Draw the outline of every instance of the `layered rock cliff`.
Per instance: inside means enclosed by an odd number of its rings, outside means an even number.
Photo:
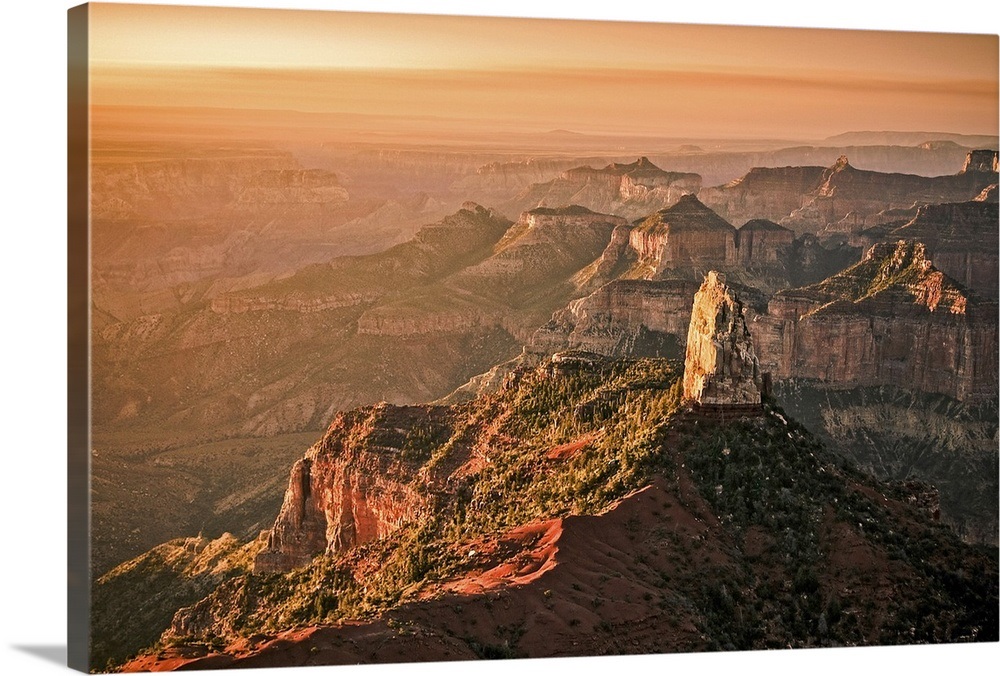
[[[551,181],[531,185],[515,198],[500,205],[500,209],[508,213],[525,211],[537,207],[557,207],[569,204],[581,205],[593,210],[634,219],[675,203],[684,195],[696,193],[701,189],[701,177],[693,173],[664,171],[644,157],[636,161],[628,164],[613,163],[599,169],[583,166],[570,169]]]
[[[933,266],[922,244],[905,240],[873,246],[859,264],[817,285],[775,293],[765,314],[751,321],[762,367],[778,378],[804,378],[835,387],[889,384],[920,391],[941,393],[965,401],[997,396],[997,305],[978,300]]]
[[[610,244],[614,228],[627,224],[623,218],[595,212],[575,204],[561,207],[540,207],[524,212],[496,246],[492,256],[461,271],[450,281],[450,285],[471,289],[483,295],[502,298],[504,302],[519,305],[532,305],[570,281],[574,275],[595,261]]]
[[[766,219],[756,219],[749,221],[739,228],[736,235],[737,261],[739,265],[749,268],[775,265],[781,258],[787,258],[794,240],[794,232]]]
[[[703,188],[697,196],[708,206],[725,218],[732,221],[751,219],[766,219],[777,221],[805,205],[810,194],[820,186],[825,168],[817,166],[754,167],[743,176],[725,185]]]
[[[609,160],[597,158],[531,158],[521,161],[503,161],[491,162],[476,169],[474,174],[462,177],[450,187],[457,194],[474,196],[478,199],[490,198],[490,203],[506,201],[530,188],[534,184],[541,184],[551,181],[568,170],[579,166],[600,164]]]
[[[376,406],[338,414],[322,439],[293,465],[283,504],[274,525],[268,534],[266,549],[257,555],[254,565],[255,572],[285,571],[305,564],[318,554],[340,552],[386,535],[405,523],[415,520],[427,506],[426,498],[413,483],[421,466],[429,459],[430,449],[451,434],[448,410],[434,407],[397,407],[381,404]]]
[[[761,218],[778,222],[800,234],[805,233],[845,236],[895,220],[889,213],[898,209],[912,209],[924,205],[973,199],[989,185],[997,182],[996,151],[977,150],[967,153],[962,169],[952,175],[930,176],[856,169],[844,154],[829,168],[810,166],[772,168],[760,167],[752,169],[741,178],[724,185],[702,189],[697,195],[703,202],[732,222]]]
[[[689,323],[691,298],[698,288],[697,283],[679,279],[658,281],[642,280],[616,280],[601,287],[590,295],[572,302],[566,308],[555,313],[550,321],[536,331],[526,349],[532,353],[549,354],[568,349],[579,349],[611,356],[682,356],[684,336]]]
[[[924,206],[920,208],[913,219],[904,225],[893,230],[887,236],[887,240],[905,239],[924,243],[927,254],[936,268],[968,288],[987,297],[997,298],[999,269],[998,264],[998,252],[1000,245],[998,222],[998,205],[996,201],[975,200],[966,202]]]
[[[126,162],[104,161],[99,158],[94,162],[92,174],[92,203],[95,214],[116,220],[132,218],[192,218],[234,202],[254,183],[263,188],[268,176],[273,179],[282,173],[296,170],[296,163],[289,153],[255,148],[244,148],[209,156],[168,157]],[[346,192],[339,185],[335,175],[323,176],[322,184],[336,189],[338,201]],[[271,195],[280,194],[282,187],[279,182],[271,182]]]
[[[693,195],[685,195],[674,206],[658,211],[641,221],[630,233],[630,246],[637,252],[639,263],[648,276],[656,276],[669,268],[690,268],[696,270],[705,270],[715,267],[734,265],[737,261],[735,228],[702,203]]]
[[[962,168],[961,173],[975,172],[984,173],[998,173],[998,152],[994,150],[974,150],[969,153]]]
[[[752,338],[745,319],[743,303],[725,283],[725,276],[715,271],[710,271],[695,296],[686,344],[685,365],[683,383],[685,399],[701,405],[716,407],[757,405],[761,403],[762,377]]]
[[[912,207],[929,204],[970,200],[977,196],[985,187],[997,181],[997,172],[981,170],[995,165],[996,151],[975,151],[967,157],[963,170],[956,174],[934,177],[926,177],[908,174],[875,172],[855,169],[844,155],[824,172],[821,182],[803,206],[779,221],[783,225],[794,229],[798,232],[855,232],[875,223],[868,223],[869,218],[887,209]],[[986,158],[991,152],[994,159],[990,163]]]

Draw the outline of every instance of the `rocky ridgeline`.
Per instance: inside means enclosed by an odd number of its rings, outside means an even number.
[[[905,240],[873,246],[860,263],[817,285],[779,292],[770,300],[766,314],[753,318],[754,333],[762,367],[778,378],[806,379],[843,388],[873,385],[894,385],[905,389],[944,394],[960,400],[974,401],[997,396],[997,306],[994,302],[978,301],[933,266],[922,244]]]
[[[726,286],[724,275],[711,270],[695,295],[687,338],[683,386],[684,398],[701,407],[723,409],[728,408],[758,407],[761,403],[762,376],[753,341],[744,316],[744,306],[733,290]]]
[[[582,158],[562,159],[533,158],[522,161],[490,162],[476,169],[475,174],[463,177],[450,186],[453,193],[461,195],[474,195],[477,199],[492,198],[490,201],[502,200],[523,192],[533,184],[544,183],[570,169],[588,162]],[[602,161],[596,158],[591,161],[597,163]]]
[[[223,315],[253,312],[288,311],[305,314],[333,309],[337,309],[357,306],[377,300],[380,294],[359,292],[345,293],[321,297],[307,297],[303,294],[292,294],[280,297],[252,297],[237,295],[223,295],[213,298],[210,303],[210,308],[213,313]]]
[[[886,237],[889,241],[901,239],[920,242],[925,245],[926,253],[937,269],[966,287],[986,297],[997,298],[998,292],[1000,233],[998,226],[998,205],[995,196],[992,201],[987,199],[956,203],[921,206],[913,219],[890,232]]]
[[[586,297],[571,302],[566,308],[555,313],[550,321],[534,333],[527,350],[540,355],[550,354],[569,349],[579,349],[611,356],[681,356],[683,347],[683,336],[689,323],[691,298],[699,286],[694,282],[683,280],[616,280],[605,285]]]
[[[857,169],[850,164],[846,156],[842,157],[831,167],[825,171],[821,182],[807,204],[779,222],[798,231],[819,232],[854,232],[867,225],[867,217],[891,208],[907,208],[928,204],[972,200],[989,184],[996,182],[996,172],[979,171],[986,163],[981,156],[994,151],[975,151],[970,153],[964,166],[969,168],[956,174],[936,177],[925,177],[907,174],[873,172]]]
[[[218,157],[171,159],[160,159],[129,163],[95,162],[92,179],[93,209],[95,219],[117,220],[135,218],[191,218],[225,207],[246,207],[263,204],[320,203],[343,204],[349,196],[333,172],[301,169],[289,153],[259,151]]]
[[[704,188],[698,194],[699,199],[723,217],[733,221],[749,218],[759,218],[778,221],[804,206],[822,178],[825,168],[818,166],[791,166],[787,167],[754,167],[743,176],[725,185]]]
[[[267,537],[267,548],[256,557],[254,572],[279,572],[303,565],[322,552],[336,553],[376,539],[412,520],[427,507],[425,496],[415,491],[412,482],[420,467],[428,459],[423,448],[440,435],[440,430],[448,430],[448,409],[437,407],[398,407],[382,404],[376,406],[338,414],[321,441],[315,445],[293,466],[281,510]]]
[[[404,338],[440,334],[460,333],[478,328],[500,326],[504,324],[503,317],[495,313],[491,313],[470,305],[463,307],[449,306],[430,312],[389,305],[371,309],[362,314],[357,323],[357,335],[392,336]]]
[[[770,297],[747,287],[738,287],[762,367],[777,379],[800,378],[835,388],[875,385],[892,385],[916,391],[945,394],[960,400],[976,401],[996,395],[997,333],[996,302],[971,294],[935,267],[923,243],[902,240],[871,246],[860,263],[817,284],[779,291]],[[534,333],[520,360],[530,365],[559,350],[580,349],[611,356],[681,356],[685,348],[691,316],[690,299],[697,289],[694,282],[671,278],[667,280],[616,280],[569,304]]]
[[[997,182],[997,151],[977,150],[968,153],[961,170],[955,174],[929,177],[910,174],[882,172],[856,169],[844,155],[828,168],[809,166],[753,169],[741,178],[726,185],[702,189],[698,194],[701,200],[724,217],[733,221],[761,218],[772,220],[799,233],[822,233],[827,236],[856,234],[867,228],[886,224],[885,212],[899,209],[915,209],[921,205],[972,200],[991,184]]]
[[[540,207],[522,213],[517,222],[509,228],[489,256],[457,273],[449,282],[450,287],[467,289],[485,297],[501,297],[506,302],[515,297],[526,297],[526,305],[539,295],[547,295],[599,258],[609,245],[614,230],[626,224],[622,218],[592,211],[580,204],[554,208]]]
[[[568,169],[554,180],[533,184],[512,200],[502,205],[501,210],[509,213],[526,211],[538,207],[558,207],[569,204],[581,205],[595,211],[630,218],[637,218],[674,204],[684,195],[696,193],[701,189],[701,177],[694,173],[663,171],[644,156],[635,162],[626,164],[613,163],[599,169],[583,166]]]
[[[261,171],[251,176],[240,188],[237,195],[237,202],[256,205],[265,204],[325,204],[337,206],[347,203],[349,196],[347,190],[340,185],[337,175],[332,172],[318,169],[278,169]]]

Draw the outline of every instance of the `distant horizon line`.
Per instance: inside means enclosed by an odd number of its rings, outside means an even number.
[[[662,135],[654,132],[591,130],[582,131],[565,127],[540,128],[516,130],[505,129],[488,132],[491,136],[502,137],[529,136],[550,136],[579,137],[584,140],[621,139],[688,143],[692,141],[711,142],[731,142],[750,141],[758,143],[795,144],[836,141],[840,137],[855,135],[900,135],[929,137],[919,143],[950,139],[940,137],[970,138],[984,137],[1000,144],[1000,134],[991,131],[969,132],[896,128],[886,129],[852,128],[824,135],[793,137],[742,135],[730,135],[680,134]],[[464,119],[430,115],[404,115],[335,111],[310,111],[291,108],[265,108],[246,106],[204,106],[100,103],[90,105],[92,111],[121,112],[135,110],[183,111],[187,113],[234,113],[297,116],[317,119],[336,118],[360,121],[382,119],[402,122],[467,123]],[[455,137],[477,136],[479,132],[468,130],[459,132],[452,130],[391,130],[379,129],[365,130],[351,129],[338,131],[371,136],[433,136],[445,134]],[[178,126],[184,126],[185,120],[178,120]],[[892,143],[877,143],[876,145],[899,145]],[[261,127],[272,127],[277,125],[269,124]]]

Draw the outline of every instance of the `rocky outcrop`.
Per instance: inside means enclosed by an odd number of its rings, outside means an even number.
[[[740,265],[746,267],[756,267],[773,265],[777,263],[781,257],[789,251],[794,239],[794,232],[766,219],[754,219],[741,226],[736,234],[737,260]]]
[[[924,392],[945,394],[959,400],[975,400],[997,396],[997,307],[995,303],[977,300],[932,265],[922,244],[906,240],[873,246],[859,264],[817,285],[777,293],[769,303],[767,314],[753,318],[753,329],[762,367],[778,378],[802,378],[839,388],[872,385],[892,385]]]
[[[725,185],[705,188],[698,193],[698,198],[723,217],[736,222],[748,219],[766,219],[777,221],[803,206],[808,200],[810,194],[820,186],[825,168],[818,166],[790,166],[786,167],[754,167],[743,176]]]
[[[961,171],[950,175],[930,176],[856,169],[844,154],[828,168],[809,166],[771,168],[755,167],[742,177],[725,185],[703,189],[698,193],[699,199],[728,220],[768,219],[792,229],[797,233],[820,233],[845,236],[899,219],[891,210],[912,209],[924,205],[973,199],[989,185],[997,182],[996,151],[977,150],[968,153]]]
[[[760,405],[762,377],[752,338],[745,319],[743,304],[725,283],[725,276],[715,271],[710,271],[694,298],[691,320],[687,338],[683,386],[684,398],[700,405],[714,407]]]
[[[539,184],[551,181],[567,170],[582,165],[602,162],[600,158],[574,158],[570,159],[542,158],[532,158],[522,161],[503,161],[491,162],[478,168],[473,175],[464,176],[451,186],[453,192],[460,195],[475,195],[479,199],[487,197],[502,201],[523,192],[533,184]]]
[[[486,296],[501,296],[505,299],[536,296],[536,289],[543,294],[551,293],[558,285],[567,283],[575,275],[598,259],[608,246],[615,228],[626,225],[624,218],[592,211],[584,206],[574,205],[558,207],[540,207],[524,212],[494,248],[493,254],[481,262],[463,270],[452,278],[452,285],[472,289]]]
[[[210,308],[213,313],[224,315],[252,312],[290,311],[304,314],[361,305],[378,299],[380,294],[359,292],[338,294],[322,297],[308,297],[304,294],[292,294],[281,297],[253,297],[242,295],[221,295],[211,299]]]
[[[855,232],[877,223],[868,219],[887,209],[906,208],[929,204],[972,200],[988,185],[997,181],[996,172],[982,171],[990,163],[985,160],[983,151],[974,151],[966,158],[965,168],[957,174],[933,177],[894,173],[884,173],[855,169],[844,155],[824,173],[821,183],[802,207],[778,222],[799,232]]]
[[[891,231],[886,238],[891,240],[904,239],[921,242],[925,247],[927,255],[938,270],[976,292],[988,297],[998,298],[998,252],[1000,245],[998,234],[998,205],[996,201],[974,201],[935,205],[921,207],[914,218],[906,224]]]
[[[428,459],[432,441],[442,441],[450,431],[447,409],[423,406],[399,407],[382,404],[338,415],[323,438],[293,465],[281,510],[267,537],[267,547],[255,559],[254,572],[281,572],[306,564],[317,554],[340,552],[384,536],[419,515],[427,506],[417,478],[418,469]]]
[[[534,243],[540,241],[550,241],[558,238],[563,234],[562,230],[576,231],[596,225],[604,225],[609,223],[615,225],[625,224],[626,220],[620,217],[595,212],[583,206],[573,205],[559,207],[537,207],[522,214],[517,224],[524,229],[525,233],[519,236],[521,243]]]
[[[995,203],[1000,201],[1000,190],[998,190],[998,184],[994,183],[982,189],[984,190],[979,195],[974,198],[974,201],[987,202],[991,202]]]
[[[969,153],[960,173],[976,172],[997,174],[998,170],[998,151],[994,150],[974,150]]]
[[[582,205],[595,211],[631,218],[636,218],[676,203],[683,195],[697,193],[701,187],[701,176],[693,173],[663,171],[643,156],[635,162],[626,164],[613,163],[599,169],[581,166],[567,170],[554,180],[531,185],[514,199],[500,206],[506,212],[530,210],[536,207],[556,207],[568,204]]]
[[[692,195],[686,195],[673,206],[659,211],[643,220],[630,232],[630,245],[637,253],[640,265],[652,276],[658,275],[668,268],[693,268],[697,270],[735,265],[736,261],[736,229]]]
[[[357,323],[357,335],[408,337],[459,333],[480,327],[499,326],[503,325],[503,318],[500,314],[487,312],[480,308],[459,302],[451,303],[442,302],[441,306],[433,309],[421,309],[412,305],[395,306],[389,305],[374,308],[363,313]]]
[[[680,356],[689,321],[690,299],[697,289],[697,283],[681,280],[616,280],[603,286],[588,296],[571,302],[566,309],[558,311],[549,322],[535,332],[527,349],[528,353],[547,354],[569,349],[579,349],[611,356]]]

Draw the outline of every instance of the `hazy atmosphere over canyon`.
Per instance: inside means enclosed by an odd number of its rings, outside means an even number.
[[[495,19],[91,4],[90,9],[92,455],[92,669],[135,670],[928,643],[997,640],[998,421],[998,36]]]

